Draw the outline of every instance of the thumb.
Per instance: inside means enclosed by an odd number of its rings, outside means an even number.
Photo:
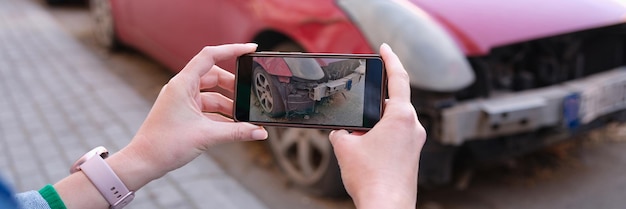
[[[340,143],[338,141],[342,140],[346,140],[344,139],[350,136],[350,135],[348,131],[341,129],[343,130],[334,130],[330,132],[329,137],[331,143],[334,147],[336,144],[336,143]]]
[[[268,132],[261,126],[254,125],[249,123],[224,123],[223,122],[224,126],[214,130],[222,130],[212,134],[217,135],[216,139],[220,139],[226,142],[232,141],[233,142],[239,141],[262,140],[268,138]]]

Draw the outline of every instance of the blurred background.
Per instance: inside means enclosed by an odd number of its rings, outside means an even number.
[[[31,82],[54,83],[54,73],[28,76],[29,65],[12,72],[21,63],[40,63],[65,69],[73,63],[84,63],[69,73],[86,74],[77,85],[68,84],[59,91],[79,91],[78,95],[90,94],[91,90],[118,85],[123,87],[106,90],[100,103],[127,101],[111,107],[121,122],[119,134],[101,138],[102,143],[111,143],[113,148],[121,148],[125,141],[109,142],[108,138],[131,137],[162,87],[202,46],[236,42],[257,42],[260,50],[350,53],[375,53],[382,42],[389,43],[400,56],[412,79],[413,102],[430,136],[421,157],[418,207],[427,209],[460,208],[623,208],[626,191],[626,151],[626,128],[623,124],[626,93],[626,78],[621,67],[626,63],[626,7],[618,1],[562,1],[547,3],[538,0],[506,3],[488,0],[470,2],[417,0],[413,1],[292,1],[270,0],[195,1],[37,0],[1,0],[5,10],[0,10],[0,44],[0,51],[7,53],[0,61],[4,86],[0,84],[0,93],[5,97],[0,138],[4,153],[1,169],[18,191],[36,189],[65,176],[55,168],[27,171],[48,173],[35,182],[20,168],[24,164],[35,167],[46,162],[45,153],[21,157],[11,143],[28,144],[27,152],[37,152],[38,135],[51,135],[53,147],[62,147],[66,141],[63,134],[47,130],[48,124],[39,129],[18,111],[21,101],[30,101],[30,94],[48,87],[33,87],[28,91],[10,87],[10,81],[27,86]],[[129,208],[355,208],[342,186],[332,149],[317,142],[326,140],[327,131],[270,128],[270,139],[266,142],[251,142],[220,145],[211,149],[201,161],[155,185],[171,186],[172,190],[161,195],[157,186],[148,188]],[[78,140],[76,149],[66,152],[61,149],[56,153],[70,159],[79,156],[95,142]],[[39,117],[51,124],[61,121],[48,118],[47,113],[58,111],[39,108],[48,101],[34,98]],[[63,56],[63,60],[45,59],[13,48],[25,48]],[[192,195],[183,191],[195,187],[216,186],[215,192]],[[70,137],[89,137],[75,125],[66,127]],[[80,96],[56,96],[67,102],[81,100]],[[213,183],[201,184],[179,180],[186,177]],[[226,69],[233,71],[234,60],[219,63]],[[68,160],[60,160],[55,165],[65,172]],[[220,193],[226,193],[225,197],[217,200],[204,197]],[[15,31],[32,29],[29,24],[41,29],[38,33]],[[65,39],[49,35],[48,30],[58,31]],[[104,124],[102,117],[95,114],[93,122]],[[109,125],[94,126],[109,134]],[[210,201],[243,203],[217,205]],[[84,115],[101,109],[85,108]],[[66,115],[82,114],[69,108]],[[166,193],[178,196],[173,200],[167,200]],[[98,77],[107,77],[107,81],[91,81]],[[33,77],[46,81],[29,81]],[[48,37],[38,41],[37,35]],[[294,141],[287,136],[299,136]]]

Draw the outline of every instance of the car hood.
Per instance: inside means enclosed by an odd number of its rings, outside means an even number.
[[[428,13],[449,32],[467,55],[480,55],[487,54],[491,48],[514,43],[587,29],[618,24],[626,21],[626,1],[616,0],[519,0],[512,1],[492,0],[409,0],[415,5]]]

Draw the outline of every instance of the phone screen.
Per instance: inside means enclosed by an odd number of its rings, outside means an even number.
[[[238,60],[235,101],[235,120],[265,125],[323,128],[342,128],[359,130],[372,128],[376,122],[380,120],[384,98],[384,74],[383,63],[378,55],[356,55],[281,53],[256,53],[242,56]]]

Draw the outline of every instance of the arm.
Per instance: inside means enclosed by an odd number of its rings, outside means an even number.
[[[415,208],[417,199],[417,187],[419,159],[420,153],[426,139],[426,132],[418,120],[415,110],[411,103],[409,78],[407,73],[397,57],[387,44],[382,44],[380,51],[387,69],[389,98],[386,102],[384,114],[380,121],[368,133],[355,132],[351,134],[344,130],[333,131],[329,136],[338,160],[344,185],[346,189],[358,208]]]
[[[146,119],[129,145],[105,160],[130,191],[136,191],[151,181],[161,177],[167,173],[188,163],[205,151],[212,145],[223,142],[250,140],[259,140],[267,138],[267,132],[261,127],[247,123],[236,123],[230,118],[232,113],[233,101],[219,93],[211,92],[200,92],[200,89],[206,89],[218,86],[232,92],[234,88],[234,75],[216,66],[215,62],[252,52],[256,49],[256,44],[234,44],[212,47],[206,47],[197,55],[175,76],[163,87],[155,103]],[[109,205],[83,172],[77,172],[57,182],[54,186],[67,208],[108,208]]]

